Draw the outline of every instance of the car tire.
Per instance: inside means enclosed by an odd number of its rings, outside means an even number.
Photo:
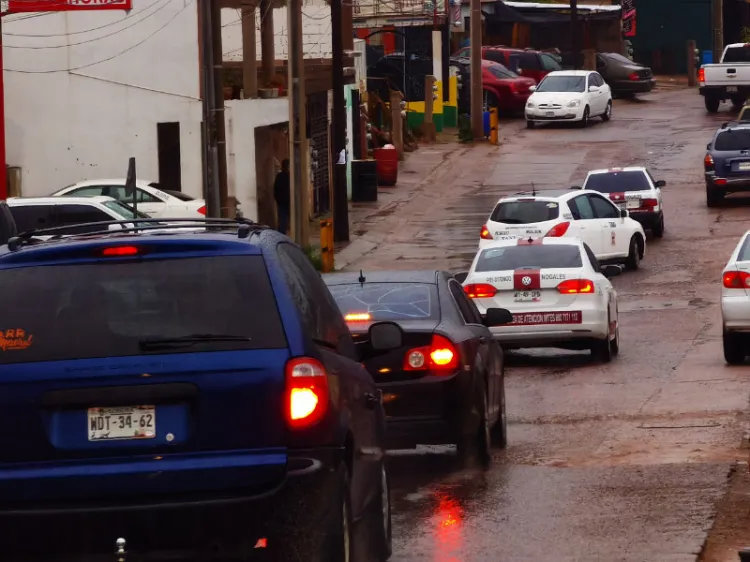
[[[585,106],[583,114],[581,119],[578,123],[579,128],[586,128],[588,125],[590,110],[588,106]]]
[[[604,113],[603,113],[601,117],[603,122],[607,122],[611,120],[612,114],[612,103],[611,99],[608,103]]]
[[[652,231],[654,237],[659,238],[663,238],[665,228],[664,223],[663,213],[654,224]]]
[[[482,395],[475,398],[475,408],[479,411],[480,419],[479,425],[475,432],[463,436],[461,440],[457,445],[457,454],[464,464],[469,465],[476,461],[483,467],[488,466],[491,460],[491,442],[490,429],[488,419],[487,394],[485,384],[481,382],[481,389],[476,393]]]
[[[529,129],[534,129],[536,124],[535,123],[534,121],[526,119],[526,127]]]
[[[717,113],[721,102],[718,99],[709,97],[704,97],[704,102],[706,110],[710,113]]]
[[[390,490],[389,481],[386,466],[384,460],[381,470],[381,479],[379,499],[375,504],[373,512],[373,524],[371,528],[375,529],[374,534],[374,546],[377,562],[385,562],[392,556],[392,528],[391,513]]]
[[[352,561],[353,541],[353,528],[349,469],[343,462],[340,469],[341,474],[337,501],[338,507],[329,527],[324,550],[325,554],[321,559],[327,562],[348,562]]]
[[[498,419],[495,424],[491,429],[491,442],[493,446],[503,449],[507,447],[507,423],[505,397],[504,378],[504,374],[501,378],[503,387],[501,394],[501,398],[499,406],[499,414]]]
[[[723,334],[723,352],[726,363],[730,365],[738,365],[744,363],[747,356],[745,349],[745,339],[742,334],[740,334],[724,331]]]
[[[609,334],[609,327],[611,324],[611,320],[608,314],[607,331],[607,335],[605,339],[595,341],[590,348],[592,359],[605,363],[611,362],[613,356],[611,342]]]
[[[620,348],[619,327],[619,314],[615,321],[616,321],[614,338],[610,341],[610,345],[611,351],[613,357],[619,355]]]
[[[641,256],[641,251],[639,238],[636,234],[630,239],[629,253],[625,264],[628,269],[634,271],[639,269]]]
[[[723,202],[725,195],[725,191],[706,186],[706,203],[707,207],[715,207],[719,205]]]

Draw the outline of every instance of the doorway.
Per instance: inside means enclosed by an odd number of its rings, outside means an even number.
[[[182,191],[181,184],[181,160],[180,137],[180,126],[179,122],[169,122],[167,123],[157,123],[157,130],[158,170],[158,182],[163,189],[178,191]]]

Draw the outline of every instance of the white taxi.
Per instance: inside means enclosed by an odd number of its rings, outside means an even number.
[[[508,349],[519,348],[551,347],[576,350],[589,349],[594,357],[606,362],[620,351],[617,294],[608,278],[620,274],[621,268],[615,265],[600,265],[590,248],[581,240],[560,238],[538,239],[496,241],[479,250],[463,283],[464,291],[475,303],[480,313],[484,315],[487,309],[499,307],[507,309],[514,315],[512,323],[490,329],[496,340]]]
[[[581,189],[596,191],[605,195],[622,209],[627,209],[631,218],[637,221],[645,228],[650,229],[655,237],[659,238],[663,237],[665,227],[664,222],[662,188],[666,186],[666,182],[662,180],[655,180],[646,167],[631,167],[600,169],[589,171]]]
[[[723,349],[726,362],[731,365],[743,363],[750,352],[748,348],[750,343],[750,230],[743,235],[731,256],[722,273],[722,285],[721,304],[723,335]]]
[[[620,209],[606,197],[597,192],[577,189],[523,192],[499,200],[480,232],[479,249],[483,248],[497,240],[514,240],[520,238],[548,238],[565,237],[580,238],[589,246],[600,261],[623,263],[630,269],[638,269],[646,249],[646,237],[642,226],[630,217],[628,211]]]

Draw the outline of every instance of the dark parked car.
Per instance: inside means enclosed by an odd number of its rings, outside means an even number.
[[[425,75],[432,74],[433,70],[433,62],[431,57],[410,53],[405,58],[403,53],[392,53],[378,58],[372,64],[368,64],[367,73],[367,90],[377,92],[381,99],[388,103],[390,97],[389,90],[399,90],[404,96],[404,101],[424,101],[424,95]],[[377,55],[373,54],[373,59]]]
[[[3,468],[0,483],[0,550],[8,561],[65,556],[65,560],[88,560],[83,554],[111,560],[118,539],[125,539],[126,559],[254,560],[259,548],[280,560],[288,550],[319,562],[361,560],[356,549],[367,542],[369,555],[382,562],[390,555],[390,507],[384,453],[384,413],[378,389],[360,362],[352,337],[334,299],[302,250],[284,236],[246,221],[197,221],[195,230],[161,228],[159,234],[99,231],[55,240],[30,242],[28,233],[17,236],[0,249],[0,289],[3,322],[0,328],[0,425],[0,459]],[[395,324],[373,324],[367,336],[379,350],[400,346],[401,332]]]
[[[656,83],[650,68],[635,62],[618,53],[596,53],[596,69],[610,87],[614,94],[622,97],[631,96],[637,93],[648,93],[655,87]]]
[[[707,207],[712,207],[721,203],[727,193],[750,191],[750,123],[734,123],[724,123],[707,145],[707,152],[704,158],[704,165]]]
[[[488,329],[488,325],[501,325],[512,321],[512,315],[505,309],[491,309],[483,319],[473,302],[467,297],[460,283],[448,272],[434,271],[393,272],[393,271],[368,272],[365,277],[350,272],[323,276],[351,330],[365,364],[384,396],[389,448],[409,448],[421,444],[458,443],[459,454],[465,458],[477,457],[484,462],[489,461],[491,442],[503,448],[506,443],[506,430],[503,351]],[[403,346],[390,352],[374,349],[367,332],[371,322],[394,321],[405,331]]]
[[[5,201],[0,201],[0,245],[6,244],[9,239],[17,234],[17,226],[12,213],[9,207]]]

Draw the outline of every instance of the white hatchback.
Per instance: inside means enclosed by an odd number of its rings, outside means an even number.
[[[750,230],[743,235],[731,256],[722,273],[722,283],[721,306],[723,334],[723,348],[725,360],[729,364],[742,364],[750,353],[750,302]]]
[[[608,362],[619,350],[619,327],[617,293],[608,278],[620,274],[621,268],[615,265],[601,266],[591,250],[582,241],[573,239],[545,238],[537,240],[503,240],[494,242],[479,250],[463,283],[466,294],[472,299],[483,316],[489,308],[506,308],[512,313],[514,319],[511,324],[490,328],[493,335],[505,348],[552,347],[570,349],[590,349],[593,356]]]
[[[483,248],[497,240],[514,240],[520,238],[546,238],[569,237],[580,238],[591,248],[598,260],[624,264],[631,269],[637,269],[645,253],[646,239],[643,227],[629,216],[628,211],[622,210],[600,193],[587,190],[570,189],[568,190],[523,192],[500,199],[480,232],[479,249]]]
[[[537,123],[550,122],[575,122],[585,128],[591,117],[601,117],[603,121],[610,121],[612,114],[612,91],[598,72],[586,70],[552,71],[544,77],[538,85],[530,88],[532,95],[528,98],[525,109],[525,115],[528,128],[534,128]]]

